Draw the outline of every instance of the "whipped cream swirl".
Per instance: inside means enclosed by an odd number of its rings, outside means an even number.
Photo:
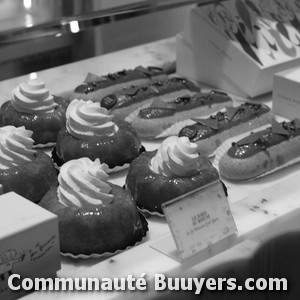
[[[58,104],[54,101],[54,97],[50,94],[49,90],[45,87],[45,83],[41,81],[34,79],[36,80],[30,80],[26,83],[22,83],[18,86],[12,91],[12,98],[11,103],[15,110],[21,113],[34,114],[41,114],[52,113]]]
[[[10,126],[5,126],[0,129],[0,169],[8,169],[12,167],[17,166],[25,162],[29,162],[33,160],[33,157],[36,152],[32,147],[34,142],[32,138],[32,131],[26,130],[24,126],[20,127]]]
[[[199,171],[199,156],[197,152],[197,144],[193,143],[189,141],[188,137],[183,137],[171,136],[164,140],[157,151],[156,155],[152,158],[151,163],[151,168],[155,173],[164,175],[170,177],[187,177],[191,176],[195,174]]]
[[[87,101],[75,99],[69,104],[66,114],[67,121],[66,123],[67,131],[73,136],[80,139],[87,139],[92,138],[96,136],[109,135],[113,135],[118,129],[117,125],[112,121],[114,115],[108,115],[107,108],[101,107],[99,103],[96,103],[90,100]]]
[[[108,182],[109,176],[106,172],[109,167],[105,164],[101,164],[98,158],[94,162],[85,156],[83,158],[71,160],[62,165],[58,179],[59,183],[58,192],[59,201],[67,206],[72,204],[78,207],[84,207],[94,205],[108,204],[113,200],[114,196],[110,194],[111,188]]]

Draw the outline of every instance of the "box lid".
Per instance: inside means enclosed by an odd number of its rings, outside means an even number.
[[[299,30],[299,17],[297,4],[295,0],[289,1],[289,5],[283,5],[274,1],[262,3],[260,0],[251,0],[247,1],[243,0],[238,1],[234,0],[225,1],[198,6],[194,9],[198,16],[204,20],[208,26],[212,28],[223,36],[224,49],[229,48],[229,43],[249,57],[258,65],[266,68],[293,60],[300,55],[300,49],[297,38]]]
[[[36,204],[17,194],[13,192],[9,192],[0,196],[0,209],[1,213],[0,224],[0,240],[12,234],[25,228],[30,228],[46,221],[51,220],[58,217],[56,215],[48,211]]]

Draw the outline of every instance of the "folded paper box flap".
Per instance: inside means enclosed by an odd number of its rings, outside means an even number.
[[[273,93],[273,110],[275,114],[282,116],[289,119],[299,118],[300,114],[300,96],[299,98],[300,90],[300,66],[295,68],[290,69],[274,74]]]
[[[273,75],[278,72],[300,64],[299,26],[300,10],[296,6],[295,1],[290,1],[288,6],[280,7],[274,0],[273,7],[268,7],[258,0],[243,1],[230,0],[198,6],[191,10],[190,16],[182,34],[183,38],[190,44],[194,55],[194,63],[206,57],[216,70],[210,79],[217,86],[220,77],[227,76],[250,97],[255,97],[272,91]],[[283,18],[286,13],[292,18]],[[181,73],[180,67],[177,72]]]
[[[13,192],[0,195],[0,209],[1,213],[0,224],[0,272],[1,280],[0,299],[13,299],[20,296],[20,293],[16,293],[11,290],[8,285],[8,279],[11,274],[18,274],[23,278],[45,278],[54,277],[61,266],[60,259],[58,221],[57,216],[51,213],[32,202],[24,198]]]

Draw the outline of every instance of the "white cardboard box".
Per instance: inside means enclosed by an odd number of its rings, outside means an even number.
[[[0,270],[0,299],[15,299],[21,296],[24,292],[12,291],[8,286],[8,279],[11,274],[18,274],[23,278],[45,278],[54,277],[61,266],[60,261],[60,255],[58,225],[58,220],[57,216],[34,203],[24,198],[13,192],[9,192],[0,196]]]
[[[300,49],[299,38],[300,34],[296,21],[300,20],[300,9],[295,7],[294,0],[289,0],[289,5],[278,9],[277,5],[271,1],[268,6],[264,6],[263,2],[259,0],[246,1],[242,0],[230,0],[196,7],[191,10],[190,17],[182,34],[194,53],[193,62],[203,58],[202,53],[210,61],[213,69],[210,73],[209,79],[216,87],[220,81],[219,77],[227,76],[240,89],[248,96],[253,97],[272,91],[274,74],[285,69],[300,65]],[[285,18],[283,23],[279,13],[289,13],[293,18]],[[179,65],[178,73],[182,73]],[[282,12],[283,8],[287,10]]]
[[[274,75],[273,94],[273,110],[275,114],[280,115],[289,119],[293,119],[296,118],[300,119],[300,67],[296,67],[291,69],[280,72]]]
[[[184,77],[206,85],[226,91],[233,94],[237,94],[242,97],[247,97],[247,94],[242,90],[228,77],[224,73],[219,71],[212,61],[199,49],[195,50],[184,38],[180,33],[176,37],[176,53],[177,51],[176,69],[178,74]]]

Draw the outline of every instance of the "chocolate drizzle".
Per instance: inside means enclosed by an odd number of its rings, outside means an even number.
[[[115,94],[106,96],[102,101],[112,103],[111,100],[106,100],[107,97],[117,99],[113,106],[110,106],[110,109],[116,108],[120,108],[128,106],[133,103],[141,102],[148,99],[161,96],[166,95],[173,92],[184,90],[188,90],[192,93],[195,93],[199,91],[199,88],[189,81],[188,80],[174,77],[165,80],[161,80],[153,83],[151,85],[133,86],[123,89],[123,91]],[[190,96],[184,96],[176,99],[177,104],[183,104],[190,101]]]
[[[137,95],[137,94],[140,90],[141,89],[137,86],[132,86],[126,89],[124,89],[124,94],[128,95],[129,96],[133,96]]]
[[[173,103],[178,104],[184,104],[182,105],[189,103],[191,100],[191,96],[187,95],[179,97],[173,101],[175,102]]]
[[[289,136],[290,134],[288,128],[284,128],[286,127],[285,124],[281,124],[277,122],[277,121],[273,119],[272,122],[272,132],[278,134],[286,135]]]
[[[241,108],[242,110],[242,107],[226,107],[226,113],[228,121],[231,121],[236,114]]]
[[[204,106],[210,106],[215,103],[219,103],[231,101],[231,99],[226,93],[222,93],[211,91],[207,93],[200,92],[196,94],[191,96],[187,95],[186,96],[182,96],[174,100],[166,103],[173,107],[173,111],[168,111],[168,116],[169,116],[178,112],[188,110],[199,107]],[[166,115],[162,112],[160,116],[157,112],[158,108],[161,110],[165,108],[162,107],[148,107],[140,110],[138,116],[143,119],[152,119],[164,116]],[[155,109],[152,114],[151,109]]]
[[[133,70],[122,70],[114,73],[110,73],[105,76],[100,76],[90,73],[89,72],[84,82],[75,88],[75,93],[83,93],[87,94],[95,91],[99,89],[108,87],[117,83],[125,83],[131,80],[134,80],[142,78],[150,78],[157,75],[164,74],[163,70],[161,68],[153,67],[149,67],[145,68],[141,66],[139,66]]]
[[[150,88],[154,93],[159,94],[160,93],[158,89],[155,85],[150,85]]]
[[[139,112],[139,117],[145,119],[152,119],[164,117],[170,116],[174,115],[174,109],[167,108],[147,107],[149,108],[145,108],[140,111]]]
[[[150,77],[153,76],[153,73],[163,73],[163,69],[158,67],[151,67],[151,66],[147,68],[146,68],[142,66],[139,66],[135,68],[135,72],[136,71],[143,73],[148,76]]]
[[[300,123],[297,119],[290,122],[285,122],[279,123],[273,119],[272,126],[264,130],[259,131],[251,134],[235,143],[233,143],[231,148],[228,150],[228,154],[230,157],[243,159],[244,158],[250,157],[262,151],[267,151],[267,149],[290,139],[296,136],[300,136]]]
[[[216,118],[208,118],[206,119],[196,118],[191,119],[198,123],[206,126],[212,129],[217,130],[218,130],[218,119]]]
[[[106,81],[106,78],[101,76],[95,75],[97,74],[91,73],[89,72],[86,77],[84,81],[84,82],[89,83],[91,83],[99,81]]]
[[[247,102],[237,107],[231,108],[232,107],[227,107],[225,112],[220,111],[216,114],[209,117],[208,119],[195,118],[191,119],[197,123],[187,126],[191,130],[196,130],[197,133],[192,136],[189,141],[195,142],[210,137],[223,131],[229,129],[242,123],[250,121],[264,114],[269,112],[270,110],[267,106],[258,104],[249,103]],[[186,129],[184,128],[179,132],[179,136],[185,136]]]

